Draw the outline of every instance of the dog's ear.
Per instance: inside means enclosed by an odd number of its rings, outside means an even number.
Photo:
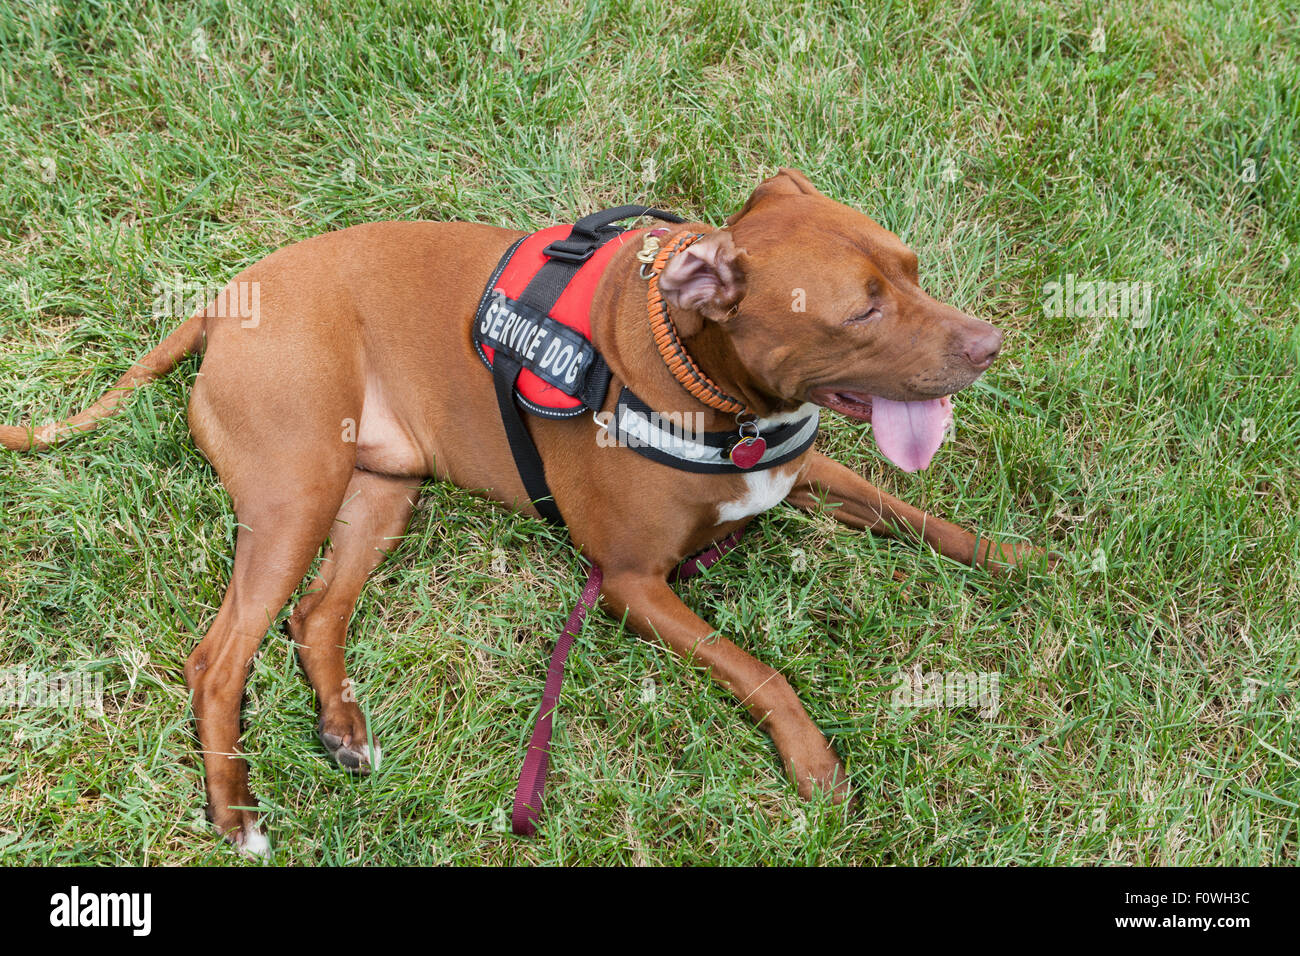
[[[727,225],[732,225],[747,213],[762,199],[776,195],[805,195],[818,196],[822,195],[802,173],[794,169],[782,167],[777,174],[762,182],[749,197],[742,209],[727,220]]]
[[[702,329],[701,316],[722,323],[733,315],[746,290],[745,268],[747,264],[745,251],[736,247],[729,231],[718,229],[675,254],[664,268],[657,283],[666,303],[676,311],[673,318],[680,334],[687,338]]]

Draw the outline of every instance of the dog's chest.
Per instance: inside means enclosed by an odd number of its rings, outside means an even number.
[[[718,524],[744,519],[759,514],[776,506],[789,494],[798,476],[799,467],[796,462],[784,466],[744,475],[745,491],[738,497],[721,503],[718,507]]]

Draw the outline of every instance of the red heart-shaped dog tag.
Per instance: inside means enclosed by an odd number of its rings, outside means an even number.
[[[735,466],[741,469],[748,469],[757,465],[765,453],[767,445],[765,439],[759,437],[755,438],[747,438],[737,442],[730,450],[730,459]]]

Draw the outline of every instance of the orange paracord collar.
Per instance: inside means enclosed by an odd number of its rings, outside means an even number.
[[[678,382],[694,397],[706,405],[719,411],[738,415],[746,411],[745,404],[722,390],[697,366],[685,348],[670,317],[658,285],[659,276],[667,263],[672,257],[703,237],[701,234],[680,233],[659,250],[647,275],[648,281],[647,300],[651,333],[663,360]]]

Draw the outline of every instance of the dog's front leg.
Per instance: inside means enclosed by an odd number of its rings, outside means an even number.
[[[646,639],[658,639],[683,658],[710,671],[711,676],[738,698],[772,738],[788,773],[796,783],[801,796],[808,798],[816,788],[830,792],[837,803],[848,797],[847,773],[831,745],[807,715],[799,699],[783,676],[720,636],[681,602],[662,576],[640,572],[609,573],[601,588],[608,610],[618,618],[626,614],[627,622]]]
[[[978,564],[995,572],[1006,572],[1012,567],[1040,557],[1043,552],[1027,543],[998,544],[987,538],[980,538],[965,529],[928,514],[885,493],[846,467],[815,451],[786,500],[798,507],[811,510],[824,503],[836,519],[852,527],[905,538],[919,538],[945,556],[968,565]]]

